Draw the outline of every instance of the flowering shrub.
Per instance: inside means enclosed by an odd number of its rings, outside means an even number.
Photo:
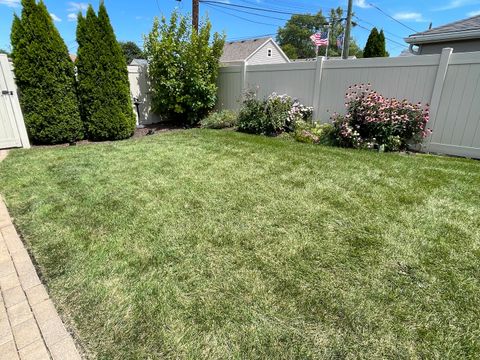
[[[335,130],[332,124],[324,124],[307,122],[300,120],[295,123],[295,129],[293,135],[294,139],[299,142],[314,144],[333,145],[334,143],[334,135]]]
[[[242,108],[240,111],[238,121],[238,130],[240,131],[259,134],[274,135],[284,132],[289,132],[294,131],[295,123],[301,120],[306,121],[311,120],[314,108],[305,106],[297,100],[287,95],[280,95],[273,93],[265,99],[260,100],[254,91],[250,90],[246,92]]]
[[[406,149],[409,144],[418,144],[432,132],[426,126],[429,120],[429,111],[428,104],[424,106],[420,103],[416,104],[410,103],[406,100],[400,101],[394,98],[386,98],[372,89],[370,84],[361,84],[349,86],[349,91],[346,95],[347,114],[343,116],[335,114],[333,120],[337,141],[342,146],[360,148],[376,148],[387,151],[396,151]]]

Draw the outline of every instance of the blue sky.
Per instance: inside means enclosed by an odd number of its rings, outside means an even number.
[[[402,38],[414,32],[408,28],[420,31],[427,29],[431,21],[436,26],[475,15],[480,14],[480,0],[354,0],[354,11],[358,18],[354,20],[366,28],[376,27],[385,29],[388,49],[392,56],[398,55],[404,47]],[[320,9],[327,10],[339,6],[346,8],[348,0],[212,0],[234,4],[269,9],[280,12],[259,12],[260,16],[238,11],[256,12],[248,9],[222,5],[222,9],[206,3],[200,5],[201,16],[208,14],[216,31],[225,31],[228,39],[238,39],[275,33],[289,15],[281,13],[294,13],[315,12]],[[142,35],[149,31],[154,16],[162,14],[168,16],[176,6],[183,13],[191,12],[191,0],[178,1],[174,0],[104,0],[118,39],[125,41],[130,40],[142,45]],[[85,9],[89,2],[83,1],[78,2],[57,0],[44,0],[72,54],[76,51],[75,33],[76,21],[76,13]],[[9,49],[10,28],[13,14],[21,11],[20,0],[0,0],[0,48]],[[368,36],[368,30],[357,26],[353,31],[353,36],[362,49]],[[373,4],[402,23],[396,22],[369,4]],[[97,8],[99,0],[90,2]]]

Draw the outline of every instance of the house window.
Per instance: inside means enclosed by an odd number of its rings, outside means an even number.
[[[272,49],[270,48],[268,49],[267,50],[267,55],[268,57],[272,57]]]

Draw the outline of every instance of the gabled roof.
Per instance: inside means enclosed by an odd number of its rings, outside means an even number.
[[[262,47],[262,46],[271,41],[274,47],[277,48],[284,58],[288,61],[290,61],[275,41],[270,37],[261,37],[263,38],[258,38],[239,41],[227,41],[224,46],[222,55],[220,59],[220,63],[235,62],[239,62],[246,61]]]
[[[457,40],[480,39],[480,15],[461,20],[411,35],[405,39],[406,42],[412,44],[417,44],[439,42],[449,40]]]
[[[148,61],[145,59],[133,59],[129,65],[134,66],[146,66],[148,65]]]

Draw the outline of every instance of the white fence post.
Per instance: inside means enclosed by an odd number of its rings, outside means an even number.
[[[450,48],[444,48],[442,51],[435,80],[430,107],[430,119],[429,124],[431,129],[433,130],[438,112],[443,89],[447,73],[451,55],[454,49]],[[431,134],[426,146],[426,150],[428,151],[432,137]]]
[[[241,65],[240,80],[241,89],[240,90],[240,98],[242,101],[244,97],[244,93],[246,89],[247,83],[246,85],[247,78],[246,80],[247,74],[247,64],[244,60]]]
[[[316,62],[315,77],[313,93],[312,105],[314,108],[313,116],[313,120],[316,121],[319,113],[320,113],[320,97],[321,87],[322,73],[324,61],[325,57],[317,57]]]

